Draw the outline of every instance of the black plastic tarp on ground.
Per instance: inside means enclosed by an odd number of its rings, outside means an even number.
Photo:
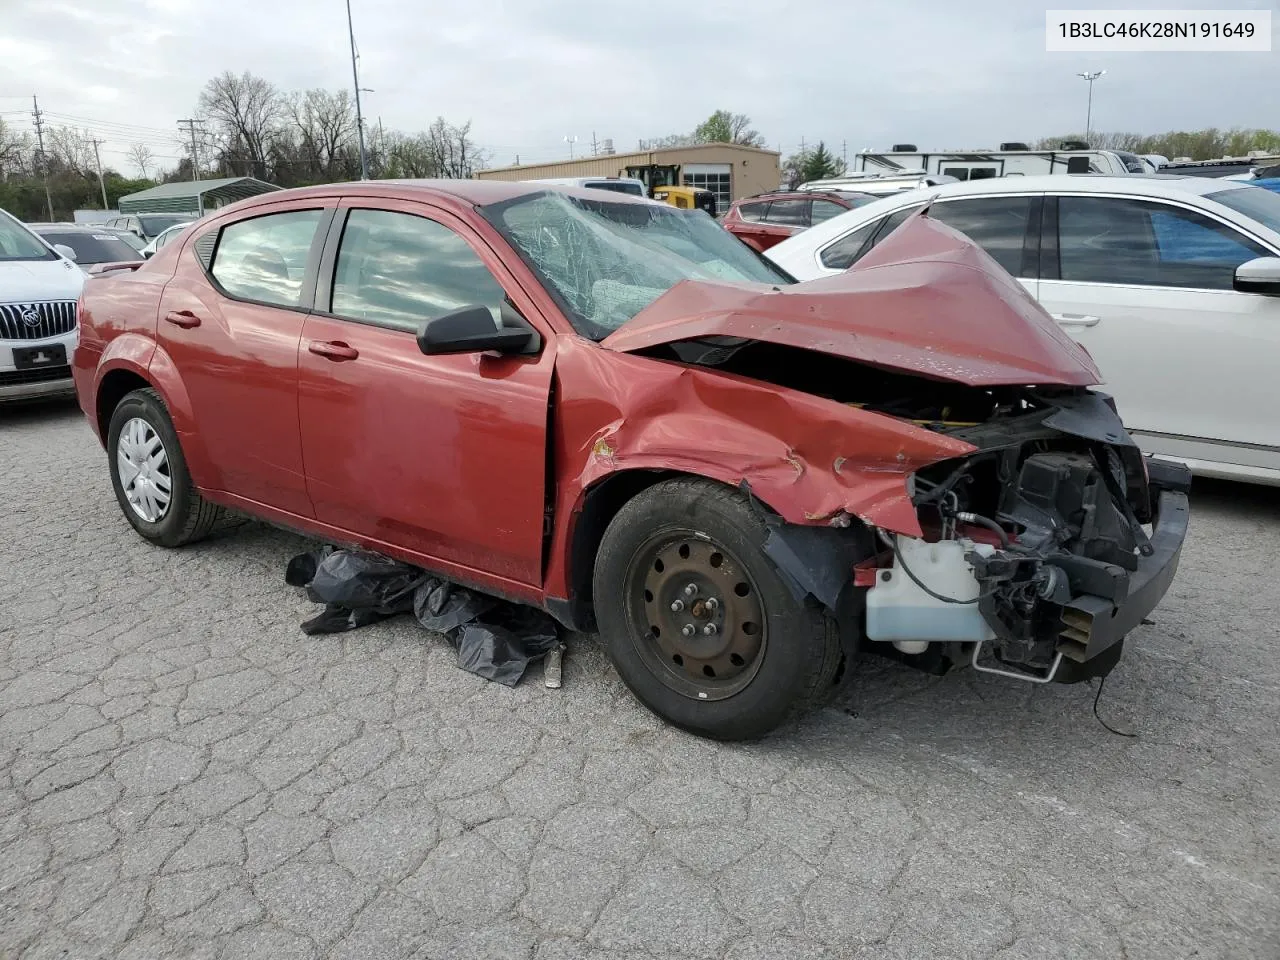
[[[286,569],[286,583],[305,588],[309,600],[326,605],[321,613],[301,625],[307,635],[345,632],[400,614],[412,614],[424,628],[443,634],[457,649],[460,668],[511,687],[518,683],[530,662],[541,658],[559,643],[557,623],[543,611],[502,601],[433,576],[420,569],[373,552],[327,547],[292,557]]]

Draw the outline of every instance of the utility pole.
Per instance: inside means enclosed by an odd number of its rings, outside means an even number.
[[[847,139],[842,141],[842,164],[847,168]]]
[[[177,122],[179,126],[187,125],[191,140],[192,162],[192,178],[193,182],[199,180],[199,167],[198,152],[196,136],[196,125],[200,122],[196,119],[184,119]]]
[[[91,141],[94,145],[96,166],[99,178],[102,195],[104,211],[108,210],[109,206],[101,162],[100,158],[99,147],[104,141],[95,138]]]
[[[357,118],[359,153],[362,180],[368,180],[368,169],[360,95],[360,90],[357,66],[357,59],[352,20],[350,0],[346,1],[353,76],[353,83],[355,90],[355,103]]]
[[[574,159],[574,145],[578,138],[575,136],[566,135],[563,139],[569,146],[570,157],[571,161]]]
[[[593,157],[598,155],[598,149],[596,135],[595,131],[593,129],[592,134],[592,155]]]
[[[37,96],[33,94],[33,121],[37,134],[39,147],[40,163],[42,171],[50,221],[54,221],[54,213],[48,179],[48,164],[43,143],[43,115],[39,109]]]

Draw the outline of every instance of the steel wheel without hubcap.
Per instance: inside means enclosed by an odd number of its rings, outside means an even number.
[[[698,535],[667,531],[649,538],[633,556],[628,567],[626,581],[633,640],[641,659],[665,686],[688,697],[704,701],[725,699],[743,690],[758,673],[766,647],[767,622],[759,591],[741,563],[725,548]]]
[[[172,483],[167,453],[160,437],[150,423],[136,416],[124,424],[117,439],[116,468],[121,487],[130,506],[137,516],[149,523],[158,523],[167,513],[171,499]]]

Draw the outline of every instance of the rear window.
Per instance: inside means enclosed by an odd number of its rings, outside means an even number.
[[[762,221],[766,216],[769,203],[767,200],[762,202],[744,203],[739,205],[737,209],[739,217],[745,221],[756,222]]]
[[[49,231],[41,234],[49,244],[64,244],[72,248],[76,255],[77,264],[83,265],[122,261],[135,261],[144,259],[138,251],[115,234],[107,232],[95,233],[68,232],[62,233]]]
[[[143,231],[153,237],[169,227],[190,221],[192,217],[188,215],[151,215],[139,217]]]

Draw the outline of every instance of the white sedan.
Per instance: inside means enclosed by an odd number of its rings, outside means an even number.
[[[961,230],[1010,272],[1095,359],[1136,441],[1147,452],[1187,463],[1196,474],[1280,485],[1280,199],[1278,194],[1242,183],[1195,177],[1053,175],[982,180],[902,193],[852,210],[776,244],[763,254],[801,281],[845,271],[908,217],[930,203],[927,215]]]
[[[160,249],[179,236],[193,221],[186,221],[167,227],[148,242],[140,251],[144,257],[150,258]]]

